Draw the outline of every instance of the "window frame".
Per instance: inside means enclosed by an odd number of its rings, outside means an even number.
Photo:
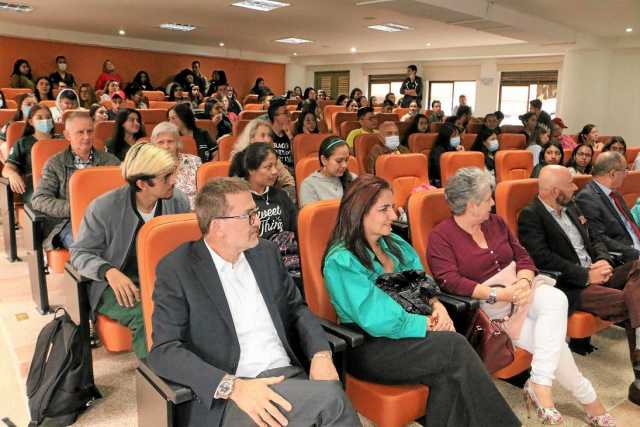
[[[428,103],[425,107],[425,111],[427,110],[431,110],[431,105],[432,101],[431,97],[432,91],[432,84],[435,83],[437,84],[448,83],[452,84],[451,97],[452,103],[451,108],[451,112],[455,106],[455,83],[475,83],[476,87],[476,93],[477,91],[477,80],[429,80],[428,97],[427,96]],[[472,106],[472,110],[475,111],[475,102],[476,98],[474,95],[474,105]],[[439,99],[440,103],[443,101]],[[442,106],[442,107],[444,111],[444,106]]]

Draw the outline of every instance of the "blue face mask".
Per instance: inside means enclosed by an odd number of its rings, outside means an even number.
[[[488,140],[488,144],[487,148],[489,152],[496,152],[499,148],[499,143],[497,139],[490,139],[492,140]]]
[[[21,111],[24,119],[26,120],[29,114],[32,107],[33,106],[24,105],[21,107]]]
[[[42,120],[34,120],[34,129],[39,132],[44,133],[50,133],[54,126],[53,121],[50,119],[44,119]]]
[[[453,148],[457,148],[460,144],[460,136],[455,136],[457,137],[452,137],[450,140],[450,144]]]

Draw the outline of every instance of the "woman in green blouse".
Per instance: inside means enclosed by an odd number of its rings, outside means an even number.
[[[365,343],[350,352],[348,368],[351,374],[363,380],[387,384],[424,384],[430,387],[427,415],[429,425],[458,427],[471,426],[517,426],[521,425],[494,385],[482,362],[463,336],[456,333],[445,309],[437,300],[433,300],[434,312],[431,316],[411,314],[375,285],[376,278],[384,273],[423,269],[417,254],[410,245],[392,233],[391,225],[397,218],[393,201],[393,194],[387,181],[371,175],[363,175],[352,183],[342,200],[336,225],[323,261],[323,272],[327,289],[341,323],[365,334]]]

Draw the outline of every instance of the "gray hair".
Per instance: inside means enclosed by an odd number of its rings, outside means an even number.
[[[207,182],[199,192],[195,200],[195,212],[198,220],[199,226],[203,236],[207,234],[211,221],[217,217],[222,216],[227,212],[228,206],[226,195],[250,191],[249,182],[241,178],[233,177],[222,177],[213,179]]]
[[[155,144],[161,133],[169,133],[173,135],[176,141],[178,148],[181,149],[182,147],[182,143],[179,131],[177,127],[172,122],[164,121],[157,124],[154,128],[151,135],[150,142]]]
[[[235,154],[243,150],[248,147],[251,141],[255,137],[258,127],[265,126],[271,128],[271,124],[269,121],[257,118],[249,123],[238,137],[233,147],[230,158],[233,158]]]
[[[608,174],[610,171],[618,169],[622,165],[627,166],[626,158],[620,153],[613,151],[608,151],[600,154],[597,158],[594,164],[592,171],[592,176],[602,176]]]
[[[445,197],[450,208],[454,215],[460,215],[464,213],[469,202],[479,203],[482,202],[487,193],[492,191],[495,186],[495,181],[492,175],[486,170],[475,167],[460,168],[454,176],[449,179],[445,188]]]

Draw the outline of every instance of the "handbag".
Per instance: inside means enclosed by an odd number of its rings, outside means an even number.
[[[423,315],[432,315],[433,308],[429,300],[434,297],[440,294],[440,289],[432,277],[428,276],[425,272],[416,270],[407,270],[402,272],[386,273],[379,276],[375,281],[376,286],[388,295],[409,313]]]

